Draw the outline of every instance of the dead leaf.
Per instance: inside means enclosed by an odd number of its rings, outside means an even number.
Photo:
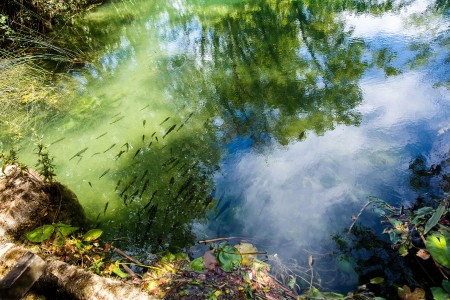
[[[426,260],[430,258],[430,255],[428,251],[424,249],[420,249],[416,254],[416,255],[424,260]]]
[[[310,254],[308,262],[310,267],[312,267],[314,262],[312,254],[311,256]]]
[[[203,263],[205,267],[206,268],[211,271],[212,271],[216,268],[215,267],[219,265],[219,264],[216,258],[212,252],[210,251],[206,251],[203,257]]]
[[[412,294],[410,288],[406,285],[405,285],[400,289],[398,289],[398,295],[400,299],[405,300],[425,300],[425,292],[424,290],[420,288],[416,288]]]

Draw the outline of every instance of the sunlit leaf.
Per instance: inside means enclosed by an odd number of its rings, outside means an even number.
[[[443,203],[441,203],[432,216],[427,222],[425,226],[424,234],[425,234],[435,226],[439,221],[446,210],[445,206],[447,206]]]
[[[56,226],[61,234],[65,237],[78,230],[80,228],[78,227],[72,227],[72,226],[61,223],[57,223]]]
[[[450,268],[450,249],[447,245],[446,237],[443,235],[436,236],[434,235],[429,235],[427,238],[426,243],[426,247],[429,252],[433,258],[437,262],[447,268]]]
[[[37,228],[26,234],[26,238],[30,241],[39,243],[50,238],[56,228],[52,225],[44,225],[42,226]]]
[[[242,261],[241,265],[244,266],[252,266],[253,263],[257,256],[256,254],[249,254],[257,251],[257,248],[252,245],[253,244],[247,243],[243,243],[243,242],[235,246],[236,248],[242,256]]]
[[[370,279],[370,283],[373,284],[380,284],[384,282],[384,278],[382,277],[377,277]]]
[[[199,257],[199,258],[193,260],[190,264],[191,269],[197,271],[203,271],[204,264],[203,263],[203,257]]]
[[[332,292],[322,292],[321,295],[325,297],[327,299],[338,299],[345,298],[344,295]]]
[[[416,255],[424,260],[426,260],[430,258],[430,255],[428,251],[424,249],[420,249],[416,254]]]
[[[98,238],[102,235],[103,231],[100,229],[94,229],[90,230],[86,233],[83,236],[83,241],[92,241]]]
[[[119,262],[117,260],[114,265],[113,263],[111,266],[111,271],[118,276],[122,278],[127,278],[129,275],[121,270],[119,266]]]
[[[395,231],[391,231],[389,234],[391,242],[393,243],[391,244],[396,244],[398,242],[399,238],[398,234]]]

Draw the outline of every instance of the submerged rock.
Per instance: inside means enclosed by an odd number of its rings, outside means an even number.
[[[57,182],[45,182],[37,172],[31,169],[23,170],[14,165],[10,165],[0,175],[0,241],[13,241],[20,240],[27,233],[37,227],[42,225],[55,223],[59,221],[66,224],[70,224],[74,226],[83,226],[85,223],[85,214],[75,194],[66,187]]]

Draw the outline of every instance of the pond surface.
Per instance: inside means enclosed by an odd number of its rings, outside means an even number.
[[[89,218],[113,237],[123,237],[142,251],[187,250],[199,255],[191,246],[199,239],[236,236],[250,240],[260,249],[275,255],[284,263],[303,271],[311,254],[317,261],[317,278],[325,289],[352,290],[359,282],[351,262],[342,263],[330,237],[348,228],[370,195],[382,198],[393,204],[407,205],[417,197],[417,190],[410,186],[409,164],[421,154],[432,162],[439,159],[435,154],[448,151],[450,122],[448,5],[441,1],[370,2],[358,1],[159,1],[113,3],[101,6],[64,32],[90,60],[82,69],[69,71],[78,84],[67,114],[55,114],[43,123],[36,123],[34,128],[54,157],[59,181],[69,186],[78,196]],[[33,144],[26,140],[19,157],[34,165]],[[365,225],[376,227],[379,222],[368,209],[361,218]]]

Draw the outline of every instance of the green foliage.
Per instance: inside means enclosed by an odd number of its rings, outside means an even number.
[[[27,239],[32,242],[40,243],[50,238],[55,230],[55,227],[52,225],[44,225],[42,226],[37,228],[26,234]]]
[[[203,257],[199,257],[191,261],[190,266],[191,269],[197,271],[203,271],[204,267],[203,261]]]
[[[48,149],[42,143],[38,143],[36,148],[38,152],[36,153],[38,156],[38,161],[36,165],[38,172],[43,176],[44,180],[45,181],[49,181],[49,182],[53,181],[53,177],[56,176],[55,171],[54,173],[55,167],[53,163],[53,159],[54,158],[50,157]]]
[[[226,243],[221,243],[223,244],[220,244],[217,250],[217,258],[220,264],[220,265],[224,271],[229,272],[234,268],[232,267],[239,267],[242,261],[242,257],[238,250],[234,247]]]
[[[450,246],[447,242],[450,240],[448,235],[444,235],[436,233],[428,236],[426,240],[426,247],[433,259],[438,263],[447,268],[450,268]]]
[[[119,261],[115,261],[115,263],[110,266],[111,271],[118,276],[124,279],[128,277],[129,275],[121,270],[120,267]]]
[[[85,241],[90,242],[99,238],[103,232],[101,229],[92,229],[83,235],[83,241]]]

